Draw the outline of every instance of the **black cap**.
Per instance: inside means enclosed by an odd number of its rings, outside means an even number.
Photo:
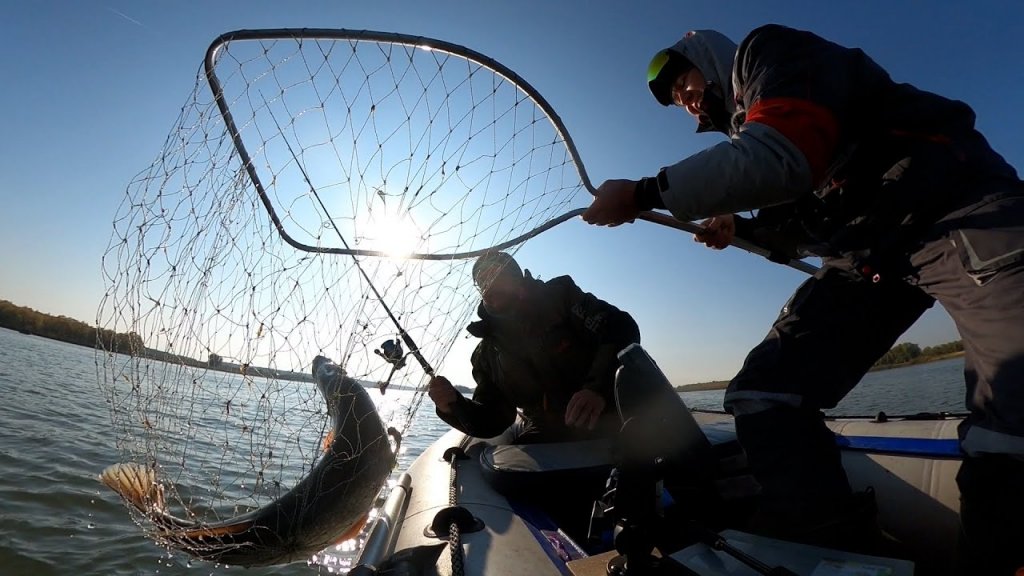
[[[504,252],[487,252],[478,259],[473,265],[472,272],[474,283],[483,291],[500,275],[507,275],[522,278],[522,271],[518,264],[512,256]]]

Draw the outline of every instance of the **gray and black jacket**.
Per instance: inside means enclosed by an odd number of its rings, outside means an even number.
[[[953,210],[994,194],[1023,193],[1016,171],[993,149],[975,128],[975,114],[967,104],[896,82],[861,50],[839,46],[811,33],[776,25],[766,25],[751,32],[737,48],[727,37],[713,31],[692,31],[670,49],[688,57],[710,82],[709,88],[724,97],[727,121],[702,118],[698,131],[719,130],[730,139],[662,170],[658,197],[639,199],[642,208],[667,208],[677,219],[688,220],[758,210],[753,221],[738,221],[737,235],[790,253],[786,256],[853,256],[855,260],[876,261],[911,248],[928,227]]]
[[[469,325],[468,332],[481,339],[471,357],[473,377],[477,385],[471,400],[461,396],[450,413],[436,412],[441,419],[470,436],[485,438],[498,436],[516,420],[517,408],[521,409],[529,427],[540,432],[552,432],[555,437],[564,429],[564,416],[569,401],[574,394],[583,389],[594,390],[606,399],[606,412],[614,411],[613,392],[615,373],[618,367],[617,353],[631,343],[640,343],[639,327],[629,314],[579,288],[569,276],[561,276],[545,282],[531,277],[527,271],[524,311],[507,318],[492,317],[481,305],[478,309],[479,320]]]

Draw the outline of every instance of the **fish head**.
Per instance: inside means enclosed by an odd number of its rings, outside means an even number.
[[[317,356],[313,361],[313,375],[318,387],[326,402],[329,414],[333,417],[337,417],[343,410],[342,404],[349,405],[354,400],[352,396],[361,392],[365,393],[360,385],[353,379],[348,377],[343,368],[324,356]]]

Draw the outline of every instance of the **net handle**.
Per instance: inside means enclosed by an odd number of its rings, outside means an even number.
[[[360,249],[313,246],[297,241],[288,234],[275,210],[257,173],[224,97],[222,86],[215,72],[217,56],[231,41],[287,39],[299,40],[311,39],[358,40],[385,42],[445,53],[472,61],[502,77],[514,85],[543,111],[565,144],[583,184],[593,196],[596,192],[577,149],[565,125],[553,108],[531,84],[512,70],[495,60],[470,48],[429,37],[365,30],[306,28],[281,28],[277,29],[243,29],[225,33],[217,37],[208,48],[204,62],[206,78],[241,161],[276,229],[285,242],[299,250],[315,253],[330,253],[355,256],[388,257],[386,252]],[[503,250],[529,239],[555,226],[580,215],[586,209],[580,208],[565,213],[515,238],[486,248],[470,251],[447,253],[413,253],[402,256],[407,259],[436,260],[470,259],[491,251]],[[639,213],[638,218],[651,223],[696,234],[704,230],[699,225],[679,220],[662,213],[648,211]],[[751,242],[734,237],[730,245],[777,262],[769,250]],[[819,268],[801,260],[792,259],[781,263],[802,272],[813,275]]]
[[[755,255],[761,256],[774,262],[781,263],[799,271],[813,276],[820,268],[802,260],[792,259],[780,262],[776,260],[771,251],[761,246],[734,236],[729,245],[743,250]],[[658,212],[646,211],[639,214],[638,218],[648,222],[696,234],[704,231],[703,227],[695,223],[678,220],[671,216]]]

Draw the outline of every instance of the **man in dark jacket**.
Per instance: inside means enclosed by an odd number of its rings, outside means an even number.
[[[471,357],[473,377],[477,384],[472,400],[463,397],[443,375],[432,379],[428,389],[440,418],[468,435],[485,438],[499,436],[515,422],[518,407],[525,418],[514,434],[518,443],[572,440],[611,434],[619,428],[614,409],[613,392],[618,352],[631,343],[640,343],[639,329],[630,315],[580,289],[568,275],[541,282],[524,273],[510,255],[502,252],[485,253],[474,265],[473,277],[483,296],[478,310],[479,320],[469,325],[468,332],[481,339]]]
[[[583,219],[593,224],[613,226],[633,220],[641,210],[665,208],[682,221],[709,218],[697,240],[721,249],[736,235],[770,248],[779,260],[816,254],[823,258],[823,268],[796,290],[762,343],[753,349],[727,391],[724,405],[735,417],[736,430],[764,494],[762,518],[773,518],[784,536],[807,539],[850,511],[851,493],[834,441],[819,412],[836,404],[936,299],[955,321],[964,342],[968,416],[959,431],[964,460],[959,477],[968,574],[1011,574],[1024,564],[1024,351],[1024,188],[1016,173],[975,128],[975,115],[969,105],[898,83],[859,49],[844,48],[811,33],[769,24],[753,31],[738,46],[715,31],[693,31],[651,61],[648,84],[660,104],[681,106],[698,119],[698,132],[715,130],[730,139],[639,181],[614,180],[603,183]],[[735,212],[759,210],[752,219],[738,218]]]

